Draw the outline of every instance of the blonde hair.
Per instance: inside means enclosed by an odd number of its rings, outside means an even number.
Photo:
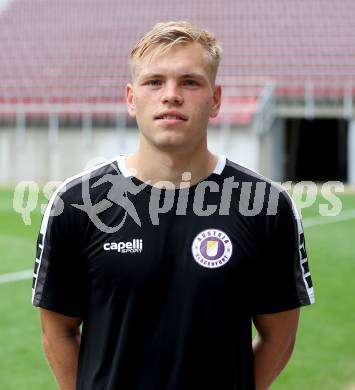
[[[158,23],[138,41],[131,52],[130,58],[130,62],[132,77],[133,78],[137,61],[145,56],[149,52],[151,52],[151,58],[156,55],[160,55],[166,52],[174,46],[179,44],[198,43],[204,48],[215,78],[222,54],[222,49],[214,35],[207,30],[197,27],[186,21],[168,21],[170,22]],[[157,49],[152,52],[152,48]]]

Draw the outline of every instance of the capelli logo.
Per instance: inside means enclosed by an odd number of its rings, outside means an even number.
[[[105,243],[102,248],[106,251],[115,251],[121,253],[141,253],[143,249],[143,240],[141,239],[133,239],[132,241],[122,242],[113,242]]]

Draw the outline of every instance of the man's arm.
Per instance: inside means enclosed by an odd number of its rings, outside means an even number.
[[[253,347],[255,363],[255,376],[256,390],[267,390],[271,384],[286,365],[292,354],[295,342],[298,323],[300,312],[300,308],[272,314],[256,315],[253,319],[253,321],[258,333],[253,342]]]
[[[42,340],[43,346],[47,359],[61,390],[76,390],[76,385],[77,371],[79,351],[80,341],[80,329],[81,319],[62,315],[58,313],[41,308],[40,313],[42,332]]]

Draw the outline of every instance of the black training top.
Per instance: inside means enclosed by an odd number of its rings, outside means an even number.
[[[39,236],[33,288],[33,304],[68,316],[81,317],[83,321],[77,384],[77,390],[254,390],[254,363],[252,349],[251,319],[256,314],[280,312],[313,303],[313,288],[309,272],[302,225],[290,196],[282,188],[263,177],[221,156],[214,172],[201,183],[180,190],[166,189],[160,190],[158,185],[150,186],[131,176],[124,163],[124,156],[65,181],[52,197],[43,218]]]

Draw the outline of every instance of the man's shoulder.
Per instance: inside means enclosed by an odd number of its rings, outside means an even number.
[[[225,172],[224,172],[226,176],[234,176],[235,180],[241,183],[265,183],[266,186],[270,187],[276,191],[281,192],[287,192],[285,188],[281,184],[280,182],[277,182],[251,169],[247,167],[237,163],[229,159],[226,160]]]
[[[98,189],[104,188],[99,185],[107,182],[111,182],[110,178],[117,176],[121,173],[117,163],[117,158],[113,158],[102,163],[82,171],[64,180],[53,195],[54,197],[59,196],[64,201],[68,201],[72,202],[80,200],[87,193],[94,196]]]
[[[270,210],[270,204],[272,205],[271,209],[275,209],[278,212],[289,210],[295,211],[295,203],[285,187],[279,182],[273,180],[249,168],[235,162],[227,158],[224,175],[227,177],[233,176],[235,182],[238,182],[240,190],[246,189],[244,190],[253,194],[254,197],[258,192],[264,195]]]
[[[67,222],[77,220],[78,215],[80,220],[86,215],[87,216],[94,204],[107,197],[107,194],[111,188],[117,177],[122,177],[117,162],[117,158],[115,158],[85,170],[73,176],[68,178],[61,183],[51,197],[47,205],[43,218],[41,228],[41,233],[44,234],[48,226],[51,226],[51,221],[53,221],[53,217],[60,217],[56,219],[57,223],[63,220]]]
[[[238,177],[239,180],[249,182],[264,182],[269,184],[273,184],[274,182],[270,179],[255,171],[249,168],[231,160],[227,158],[226,161],[226,174],[230,176],[231,175],[235,175],[233,176]]]

